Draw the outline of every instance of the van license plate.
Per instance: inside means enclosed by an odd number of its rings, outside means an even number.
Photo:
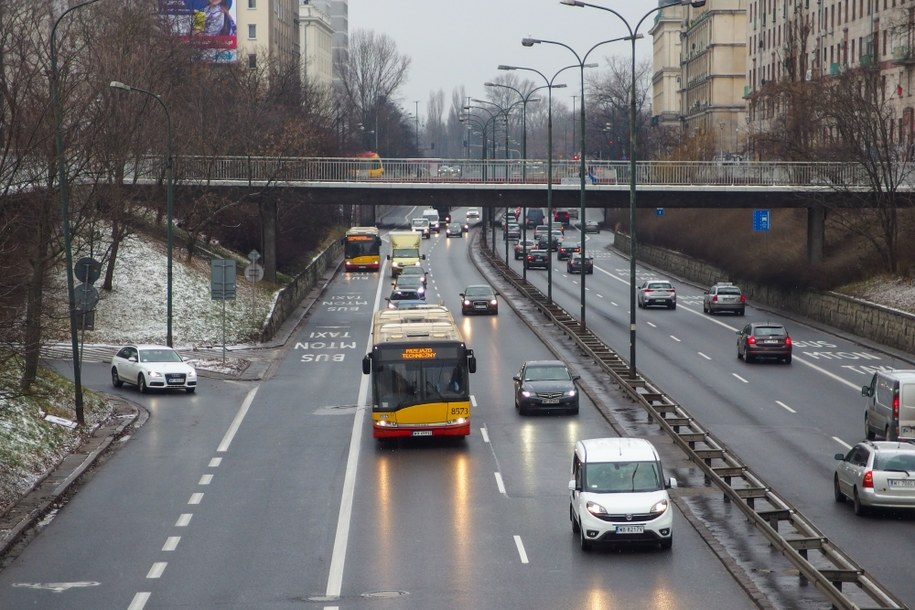
[[[640,534],[644,532],[644,525],[621,525],[616,527],[615,533],[619,534]]]
[[[412,432],[412,436],[416,437],[427,436],[432,436],[432,431],[430,430],[421,430],[419,431],[414,431]]]
[[[894,488],[915,488],[915,479],[888,479],[889,487]]]

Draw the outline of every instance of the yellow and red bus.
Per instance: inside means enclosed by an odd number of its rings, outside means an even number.
[[[380,269],[381,257],[380,253],[381,241],[379,230],[375,227],[351,227],[346,233],[343,239],[344,251],[344,263],[346,271],[363,270],[377,271]]]
[[[368,151],[355,153],[355,158],[353,174],[357,179],[378,179],[384,176],[384,168],[380,157],[377,152]]]
[[[363,373],[372,375],[372,417],[373,437],[379,439],[402,437],[466,436],[470,434],[471,409],[469,375],[476,372],[476,360],[472,350],[467,347],[450,311],[445,306],[429,304],[407,309],[390,309],[376,312],[373,321],[373,348],[363,359]]]

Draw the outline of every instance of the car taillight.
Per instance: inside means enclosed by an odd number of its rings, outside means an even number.
[[[900,403],[898,391],[894,393],[892,404],[892,413],[894,419],[898,420],[899,414],[899,407]]]
[[[740,301],[741,303],[745,303],[746,302],[746,298],[745,295],[741,294],[740,297]]]
[[[789,336],[785,338],[785,344],[786,346],[790,346],[792,345],[792,341],[790,337],[791,336]]]
[[[717,302],[718,298],[718,296],[717,295],[713,295],[711,298],[711,302]]]
[[[643,292],[648,293],[654,292],[653,291],[653,289],[647,288],[643,289]]]
[[[865,472],[863,479],[862,486],[865,488],[873,488],[874,486],[873,475],[872,471],[869,470]]]
[[[754,345],[756,344],[756,340],[755,336],[748,336],[746,341],[748,345]]]

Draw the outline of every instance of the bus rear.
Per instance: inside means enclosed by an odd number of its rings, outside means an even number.
[[[347,232],[343,239],[344,249],[344,265],[346,271],[367,270],[376,271],[380,270],[381,255],[380,257],[381,239],[377,227],[352,227]]]

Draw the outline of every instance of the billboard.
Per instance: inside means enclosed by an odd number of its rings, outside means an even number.
[[[237,58],[237,41],[236,8],[233,0],[159,0],[159,13],[168,24],[171,31],[181,38],[200,50],[203,59],[219,63],[234,62]]]

